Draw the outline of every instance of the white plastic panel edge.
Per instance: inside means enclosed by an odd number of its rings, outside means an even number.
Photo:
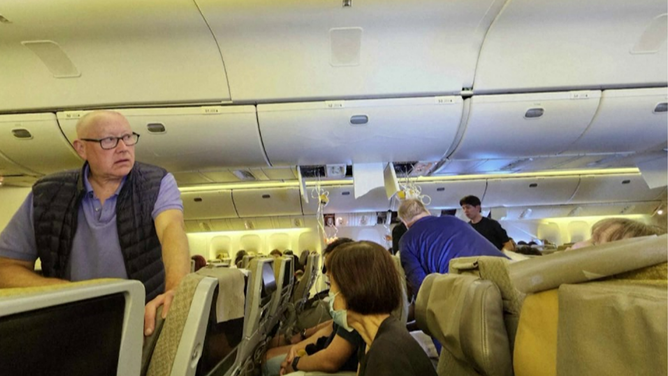
[[[634,47],[649,33],[662,32],[652,29],[656,17],[666,13],[665,0],[650,0],[639,2],[631,2],[624,0],[592,0],[588,1],[570,0],[556,2],[548,0],[509,0],[487,33],[479,58],[474,87],[474,93],[486,93],[516,91],[561,90],[568,88],[590,88],[632,86],[636,87],[665,85],[667,81],[665,31],[655,37],[664,41],[659,50],[633,54]]]
[[[341,164],[405,161],[437,161],[446,153],[454,138],[460,123],[463,105],[461,96],[437,97],[322,102],[258,105],[258,117],[266,152],[272,165]],[[355,118],[366,122],[359,124],[352,124]]]
[[[116,109],[128,119],[133,130],[141,135],[139,142],[135,148],[137,161],[158,165],[175,172],[210,169],[224,167],[251,166],[267,166],[257,124],[254,106],[208,106],[202,107],[161,108],[143,109]],[[76,137],[75,123],[88,111],[69,111],[57,113],[63,132],[72,143]],[[149,131],[163,126],[165,131]]]
[[[292,215],[302,215],[301,198],[298,188],[277,188],[255,189],[233,189],[232,195],[237,212],[241,218]]]
[[[450,159],[492,159],[510,157],[524,157],[553,155],[562,151],[582,134],[593,118],[599,103],[600,91],[569,92],[476,96],[472,97],[468,120],[463,138]],[[531,111],[540,116],[529,118]]]
[[[325,2],[317,0],[232,0],[228,1],[208,0],[196,0],[217,39],[224,58],[233,101],[291,99],[319,99],[327,97],[408,95],[423,95],[433,93],[459,93],[463,87],[471,87],[478,54],[487,29],[506,0],[463,0],[445,1],[435,0],[421,1],[418,6],[412,2],[379,0],[357,1],[350,7],[342,7],[340,2]],[[397,67],[407,67],[399,73]]]
[[[580,181],[580,186],[570,202],[575,204],[586,203],[632,201],[648,201],[660,199],[661,195],[665,195],[665,188],[649,189],[647,185],[640,174],[634,174],[632,175],[598,176],[581,176]]]
[[[658,104],[668,102],[668,88],[663,88],[620,90],[607,90],[603,91],[599,108],[592,122],[586,131],[565,153],[637,152],[643,151],[654,145],[658,140],[668,140],[667,113],[654,111]]]
[[[113,106],[117,104],[218,102],[230,99],[225,68],[217,45],[193,0],[179,0],[143,1],[140,6],[132,0],[107,1],[91,0],[84,2],[35,0],[28,2],[17,0],[3,0],[1,13],[12,23],[5,26],[0,39],[0,81],[4,82],[0,97],[0,111],[45,108],[71,108],[93,106]],[[59,46],[61,54],[68,58],[81,75],[68,78],[56,78],[47,64],[58,64],[54,59],[43,60],[20,42],[45,41]]]
[[[219,191],[197,192],[187,192],[181,193],[181,198],[183,202],[184,210],[184,219],[188,220],[195,219],[238,218],[232,199],[231,190],[221,190]]]
[[[14,162],[19,166],[18,170],[24,169],[41,174],[47,174],[64,170],[80,168],[83,162],[62,134],[54,113],[40,113],[38,114],[0,115],[0,152],[9,160]],[[14,132],[21,132],[27,134],[25,138],[15,137]]]
[[[579,181],[579,177],[553,177],[549,178],[528,178],[506,179],[487,179],[487,190],[482,202],[484,207],[505,206],[546,205],[562,204],[567,202],[573,195],[578,187]]]

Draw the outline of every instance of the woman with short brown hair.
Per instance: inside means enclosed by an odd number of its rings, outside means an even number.
[[[360,357],[359,376],[369,375],[378,376],[437,376],[434,367],[424,351],[408,332],[405,326],[389,314],[401,304],[401,286],[397,269],[388,251],[378,244],[366,241],[343,244],[335,248],[327,260],[327,269],[331,284],[330,295],[330,312],[335,322],[347,330],[356,330],[366,342],[366,354]]]

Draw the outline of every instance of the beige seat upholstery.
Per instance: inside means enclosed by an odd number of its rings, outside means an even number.
[[[438,339],[443,346],[437,367],[439,375],[492,375],[505,376],[512,375],[512,366],[509,342],[503,319],[503,305],[498,288],[491,282],[469,275],[431,274],[425,278],[419,292],[416,305],[416,320],[424,332]]]
[[[295,310],[298,314],[308,298],[310,290],[314,284],[318,274],[319,255],[315,254],[310,254],[307,259],[307,263],[302,277],[295,287],[292,300],[295,306]]]
[[[157,332],[159,336],[147,367],[147,376],[182,376],[195,375],[207,332],[210,314],[218,311],[222,317],[212,317],[212,321],[234,319],[238,316],[243,316],[243,310],[225,310],[215,309],[219,302],[214,302],[214,297],[218,297],[220,301],[228,304],[243,305],[245,299],[243,295],[244,279],[243,273],[239,269],[219,268],[203,268],[197,273],[188,274],[181,282],[177,290],[168,315],[164,322],[162,331]]]
[[[522,316],[524,300],[530,295],[535,304],[547,304],[547,300],[533,299],[533,294],[558,289],[549,299],[559,299],[559,312],[553,310],[553,323],[549,325],[533,325],[556,334],[554,322],[559,321],[559,340],[552,337],[551,345],[556,347],[556,364],[550,370],[542,369],[540,374],[549,375],[559,370],[559,375],[583,374],[593,371],[590,366],[603,358],[583,355],[586,351],[573,352],[574,344],[566,341],[586,332],[581,325],[599,329],[594,332],[589,331],[589,346],[602,347],[609,356],[616,351],[623,351],[633,343],[618,332],[611,338],[604,335],[595,338],[594,333],[605,333],[603,326],[625,327],[635,332],[643,332],[636,325],[646,321],[649,328],[660,322],[665,327],[665,299],[645,299],[641,297],[662,295],[656,288],[657,283],[665,298],[666,288],[667,235],[631,239],[544,256],[514,263],[495,257],[472,257],[450,260],[450,275],[429,275],[420,290],[416,307],[418,325],[441,341],[444,350],[439,361],[439,374],[487,375],[512,374],[507,357],[508,353],[504,346],[494,346],[503,332],[498,323],[503,322],[509,351],[520,359],[527,359],[517,354],[525,351],[527,331],[520,330],[522,343],[516,344],[515,339],[519,324],[529,319]],[[662,356],[654,356],[654,370],[665,370],[665,350]],[[645,283],[644,287],[633,287],[645,291],[636,297],[631,288],[621,287],[624,283]],[[624,323],[625,309],[641,310],[630,323]],[[653,334],[645,336],[666,343],[665,331],[653,330]],[[494,287],[500,295],[502,310],[493,309],[495,297]],[[613,317],[605,317],[605,324],[600,324],[607,311],[602,307],[615,307]],[[587,317],[586,312],[592,312],[593,317],[598,317],[599,325],[580,318]],[[466,331],[477,330],[478,341],[470,341]],[[533,369],[524,375],[536,374],[537,369]],[[521,364],[516,364],[514,370],[523,369]],[[447,373],[456,366],[459,372]],[[592,306],[592,300],[601,302]]]

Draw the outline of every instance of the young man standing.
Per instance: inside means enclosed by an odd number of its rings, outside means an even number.
[[[486,238],[500,250],[505,249],[511,251],[515,250],[514,244],[505,231],[497,221],[489,218],[483,217],[481,214],[481,202],[479,198],[475,196],[470,195],[460,199],[460,205],[464,211],[464,213],[470,221],[469,223],[475,230]]]

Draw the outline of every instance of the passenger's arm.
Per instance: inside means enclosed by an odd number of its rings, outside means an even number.
[[[503,249],[510,251],[515,251],[516,249],[514,243],[510,240],[509,240],[503,244]]]
[[[166,285],[164,294],[159,295],[147,304],[145,310],[145,335],[152,334],[155,324],[155,317],[156,311],[159,306],[164,306],[162,312],[163,319],[167,316],[170,307],[174,297],[175,291],[182,278],[189,273],[190,269],[188,240],[186,236],[182,210],[170,209],[162,212],[156,216],[155,221],[156,232],[160,241],[162,248],[162,256],[166,274],[165,281]]]
[[[41,276],[34,272],[34,261],[27,261],[8,258],[0,257],[0,288],[19,287],[28,287],[67,283],[70,281],[54,278],[48,278]]]
[[[405,273],[407,281],[407,286],[411,291],[412,296],[417,296],[420,287],[426,275],[417,257],[413,251],[414,251],[409,245],[402,242],[402,248],[400,255],[401,263]],[[411,297],[409,295],[409,301]]]
[[[326,337],[330,336],[333,331],[333,322],[334,321],[330,320],[316,327],[321,327],[305,339],[292,346],[291,350],[295,353],[306,348],[307,345],[316,343],[318,339],[322,337]]]
[[[309,372],[316,371],[332,373],[338,371],[352,355],[356,348],[349,342],[337,334],[330,344],[325,348],[312,355],[301,356],[297,365],[299,371]],[[292,367],[292,358],[289,353],[282,365],[283,375],[294,371]]]

